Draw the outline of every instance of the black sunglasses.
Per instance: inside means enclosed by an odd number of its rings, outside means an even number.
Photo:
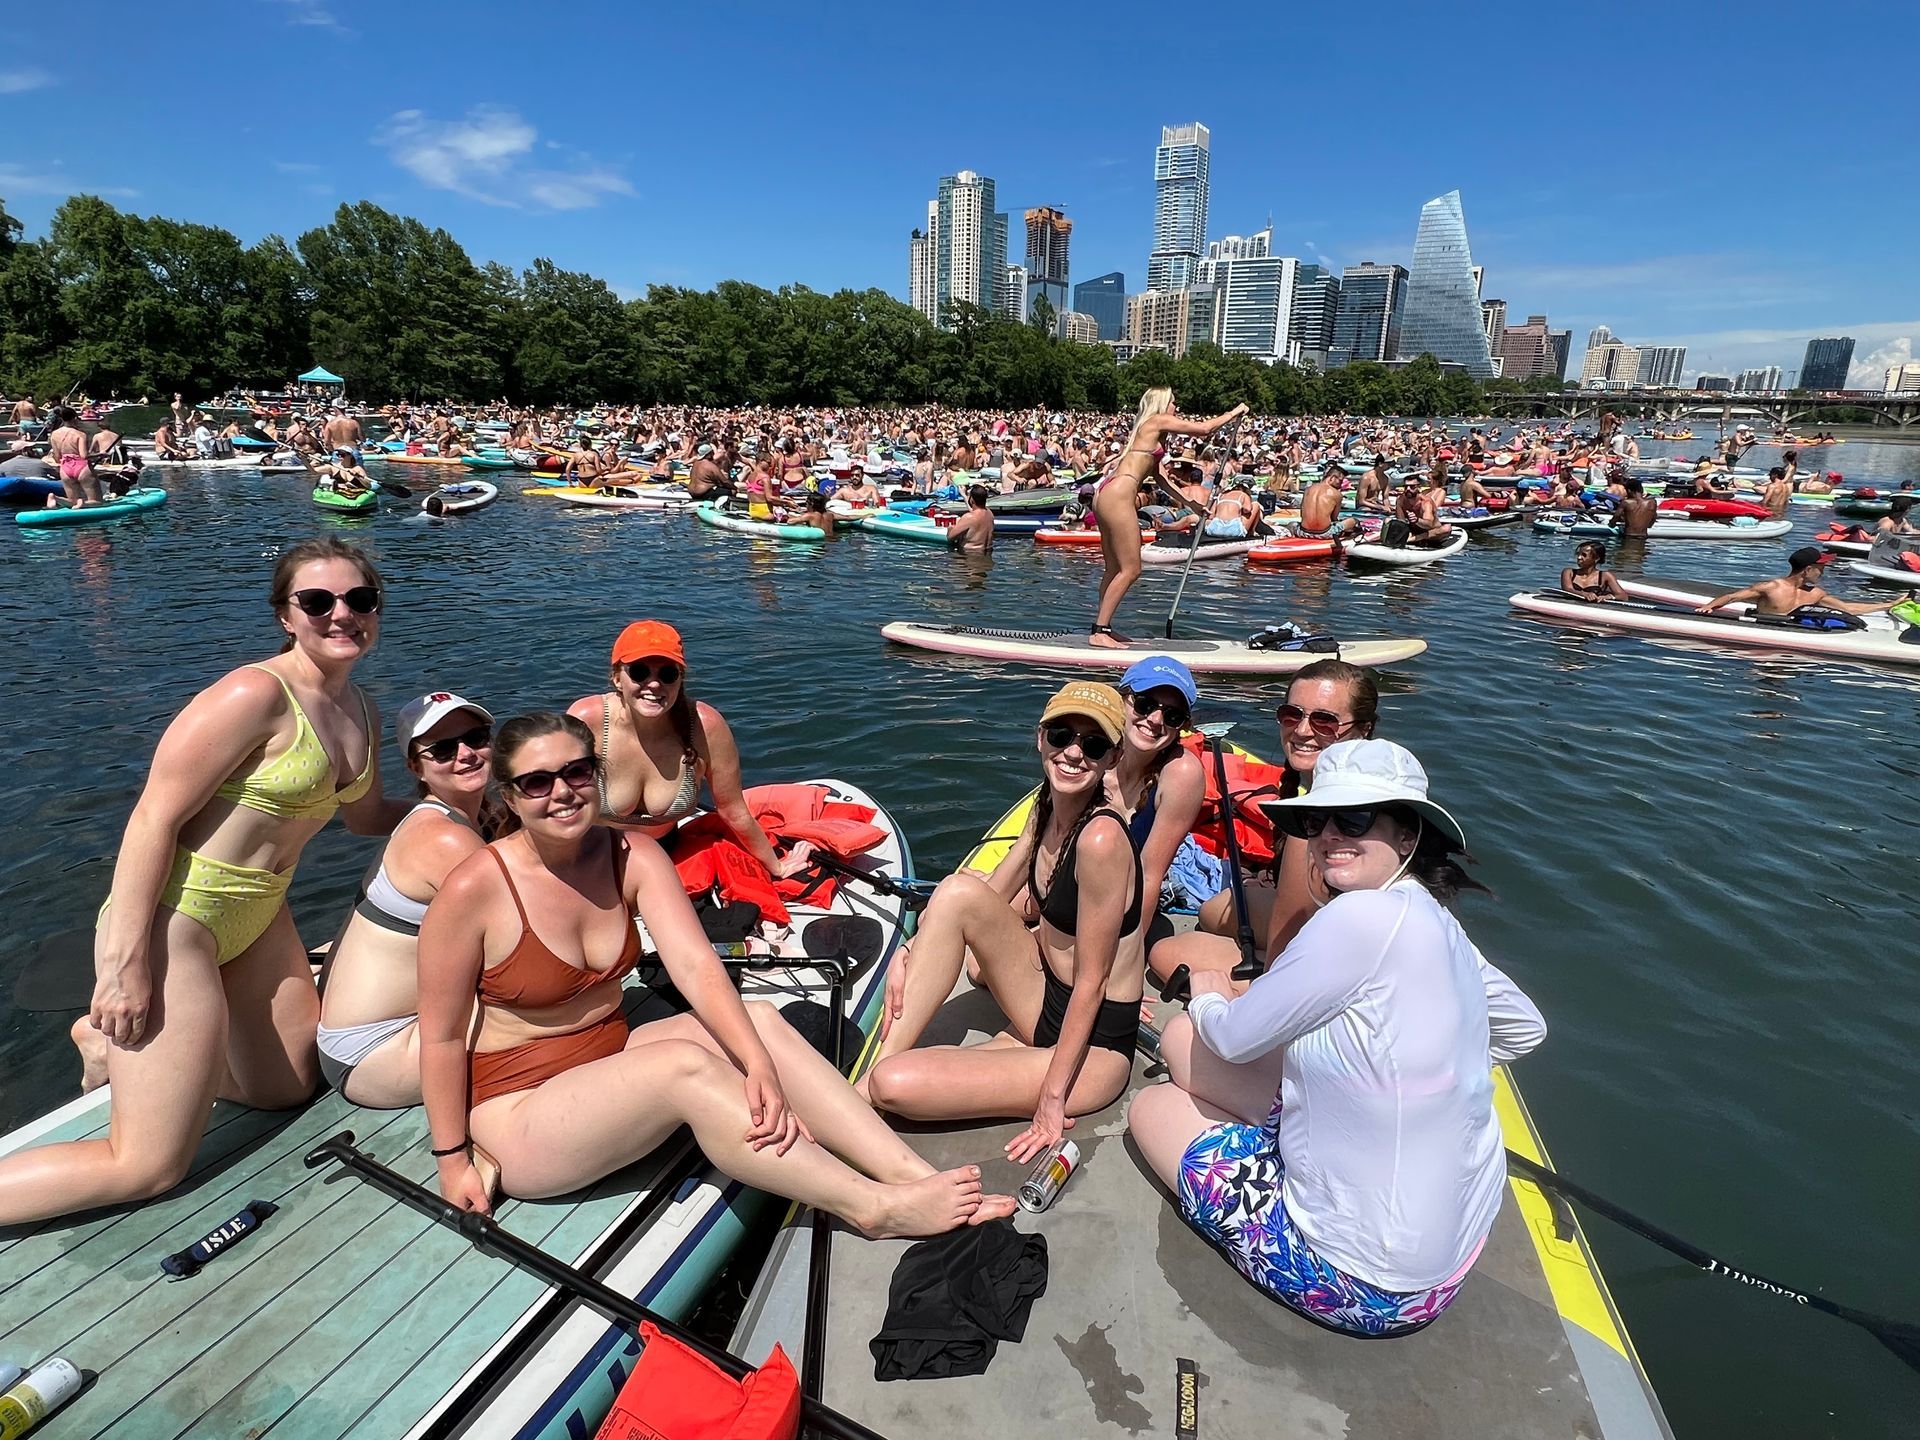
[[[524,798],[539,799],[549,797],[557,780],[564,782],[570,790],[583,791],[594,780],[599,768],[598,761],[594,756],[580,757],[555,770],[535,770],[511,777],[509,782]]]
[[[680,679],[683,673],[680,665],[670,660],[662,660],[656,664],[645,659],[628,663],[624,668],[630,680],[637,686],[646,684],[657,674],[662,685],[672,685]]]
[[[1316,709],[1309,711],[1299,706],[1288,703],[1280,706],[1276,711],[1276,718],[1283,731],[1295,728],[1304,721],[1316,737],[1326,740],[1336,738],[1343,729],[1349,728],[1358,722],[1344,719],[1330,711]]]
[[[1192,715],[1182,698],[1156,698],[1150,693],[1129,692],[1127,697],[1134,714],[1143,719],[1157,711],[1167,727],[1176,730],[1185,729]]]
[[[1331,822],[1336,831],[1347,838],[1360,838],[1371,830],[1382,811],[1375,808],[1328,810],[1304,809],[1287,816],[1279,825],[1287,833],[1309,839],[1319,837]]]
[[[339,601],[344,601],[353,613],[364,615],[376,612],[381,608],[382,598],[380,591],[374,586],[360,585],[340,593],[321,588],[307,588],[292,592],[290,599],[302,612],[311,617],[318,618],[330,615]]]
[[[1114,743],[1101,731],[1081,731],[1063,722],[1053,722],[1042,727],[1042,737],[1048,746],[1061,751],[1076,743],[1087,760],[1098,761],[1113,750]]]
[[[479,725],[459,735],[438,740],[418,747],[414,752],[416,757],[425,756],[441,764],[451,763],[456,757],[461,745],[477,752],[491,747],[491,731],[489,726]]]

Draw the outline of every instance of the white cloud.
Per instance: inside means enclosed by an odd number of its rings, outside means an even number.
[[[35,69],[0,71],[0,95],[24,93],[50,87],[56,83],[54,77],[46,71]]]
[[[355,34],[337,18],[323,0],[273,0],[286,13],[286,23],[293,26],[327,29],[343,35]]]
[[[1886,372],[1893,367],[1910,363],[1913,359],[1912,336],[1903,335],[1892,339],[1863,356],[1857,356],[1853,362],[1848,375],[1848,388],[1879,390],[1885,383]]]
[[[11,162],[0,162],[0,195],[47,195],[64,197],[76,194],[89,194],[103,197],[124,198],[136,196],[138,191],[130,187],[91,185],[71,178],[57,171],[28,171]]]
[[[586,161],[568,170],[534,168],[525,163],[538,142],[537,130],[514,110],[485,104],[471,109],[462,120],[435,121],[419,110],[398,111],[372,138],[387,150],[394,162],[431,188],[448,190],[488,205],[566,210],[591,208],[610,196],[632,196],[634,187],[615,170]]]

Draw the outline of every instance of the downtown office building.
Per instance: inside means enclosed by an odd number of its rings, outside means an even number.
[[[1197,122],[1185,125],[1164,127],[1155,155],[1155,206],[1154,241],[1147,272],[1147,289],[1164,292],[1184,289],[1196,282],[1205,242],[1208,216],[1210,133],[1206,126]]]
[[[1441,362],[1458,365],[1476,381],[1495,378],[1459,193],[1457,189],[1427,202],[1422,208],[1409,277],[1407,302],[1398,352],[1400,357],[1411,360],[1428,353]]]
[[[1398,264],[1381,265],[1368,261],[1346,267],[1341,280],[1327,367],[1336,368],[1355,361],[1388,361],[1398,356],[1409,272]]]
[[[1810,340],[1806,347],[1798,380],[1799,388],[1818,391],[1834,391],[1846,389],[1855,346],[1854,337],[1821,337]]]

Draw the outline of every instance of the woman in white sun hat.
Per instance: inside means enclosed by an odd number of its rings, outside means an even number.
[[[1460,867],[1465,835],[1452,816],[1429,797],[1426,773],[1412,753],[1390,742],[1363,738],[1330,745],[1319,758],[1312,790],[1262,807],[1282,831],[1307,839],[1312,863],[1333,896],[1239,999],[1223,972],[1193,972],[1190,1012],[1168,1025],[1162,1044],[1172,1082],[1143,1091],[1132,1104],[1128,1121],[1141,1153],[1177,1199],[1183,1217],[1269,1297],[1330,1328],[1367,1336],[1397,1335],[1424,1326],[1449,1304],[1484,1243],[1499,1207],[1505,1171],[1490,1069],[1530,1052],[1546,1033],[1539,1010],[1507,977],[1487,962],[1444,906],[1463,888],[1481,888]]]

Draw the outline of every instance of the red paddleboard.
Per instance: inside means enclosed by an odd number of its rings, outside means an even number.
[[[1037,544],[1054,546],[1099,546],[1101,537],[1097,528],[1043,528],[1033,533]],[[1156,537],[1156,531],[1149,530],[1141,532],[1142,545],[1153,543]]]
[[[1765,506],[1747,501],[1709,498],[1663,498],[1657,503],[1660,513],[1681,514],[1700,519],[1731,519],[1741,517],[1761,519],[1770,518],[1772,513]]]
[[[1253,549],[1246,553],[1246,562],[1251,565],[1289,564],[1331,558],[1339,552],[1339,545],[1335,540],[1304,537],[1281,537]]]

